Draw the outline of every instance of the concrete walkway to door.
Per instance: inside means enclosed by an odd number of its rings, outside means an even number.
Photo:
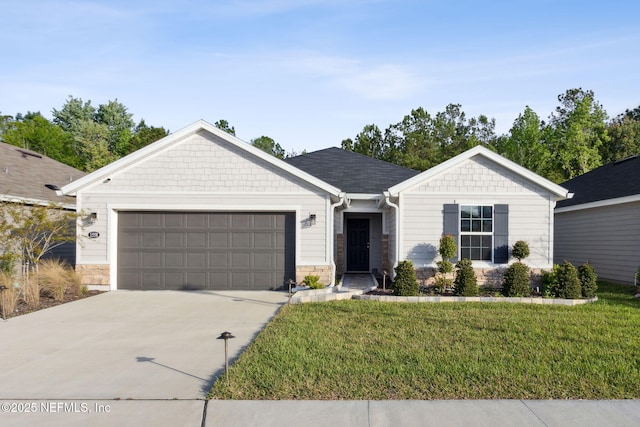
[[[94,409],[94,404],[103,405],[136,408],[134,401],[145,401],[157,410],[148,411],[142,425],[169,425],[167,416],[182,414],[176,425],[185,425],[185,416],[202,420],[203,401],[213,382],[224,370],[224,341],[215,339],[224,331],[230,331],[237,338],[229,340],[229,352],[232,360],[247,346],[287,300],[287,293],[270,291],[210,291],[200,292],[160,291],[118,291],[107,293],[0,322],[0,402],[8,402],[21,413],[3,410],[0,414],[0,425],[47,425],[51,425],[51,412],[66,412],[64,425],[82,424],[88,420],[83,409]],[[24,414],[25,404],[35,404],[38,414]],[[150,417],[155,414],[162,422],[154,423]],[[100,425],[100,420],[91,419],[91,425]],[[106,407],[97,406],[95,413]],[[69,402],[66,407],[58,402]],[[110,425],[106,416],[104,425]],[[77,413],[75,418],[68,412]]]

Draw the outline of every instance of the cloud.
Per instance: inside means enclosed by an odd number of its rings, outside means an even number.
[[[326,85],[366,99],[377,100],[401,99],[406,98],[423,89],[426,82],[415,74],[409,66],[370,59],[354,59],[338,56],[329,56],[312,53],[288,55],[289,59],[286,62],[288,66],[297,71],[326,79]]]

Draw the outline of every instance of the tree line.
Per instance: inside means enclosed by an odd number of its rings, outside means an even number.
[[[596,100],[593,91],[578,88],[569,90],[558,96],[559,103],[546,122],[528,106],[516,119],[507,135],[497,135],[495,131],[495,120],[483,115],[467,118],[460,104],[449,104],[444,111],[432,115],[421,107],[413,110],[398,123],[389,125],[383,132],[376,124],[366,125],[354,139],[348,138],[342,141],[342,148],[417,170],[426,170],[477,145],[483,145],[534,172],[558,183],[578,176],[602,165],[640,153],[640,107],[630,109],[610,120],[601,104]]]
[[[496,135],[494,119],[484,115],[467,118],[460,104],[450,104],[441,112],[431,114],[422,107],[414,109],[399,122],[389,125],[383,132],[377,124],[367,124],[356,137],[342,140],[342,148],[416,170],[426,170],[477,145],[483,145],[534,172],[555,182],[562,182],[607,163],[640,153],[640,106],[610,119],[592,91],[579,88],[569,90],[558,96],[559,104],[545,122],[528,105],[515,121],[506,135]],[[66,164],[88,172],[97,169],[170,134],[164,127],[148,126],[143,119],[136,124],[126,106],[115,100],[94,107],[91,102],[70,96],[61,108],[52,110],[52,120],[46,119],[40,112],[0,116],[0,137],[4,142],[38,152]],[[264,135],[249,141],[252,145],[281,159],[299,154],[293,151],[288,152],[270,137]],[[215,122],[214,126],[235,136],[235,128],[222,118]]]
[[[148,126],[143,118],[136,124],[126,106],[116,100],[94,106],[88,101],[70,96],[60,109],[52,109],[52,120],[48,120],[39,112],[18,113],[14,116],[0,114],[0,139],[9,144],[34,151],[84,171],[91,172],[168,135],[170,131],[162,127]],[[270,137],[262,136],[251,140],[251,144],[276,157],[283,158],[298,155],[293,151],[288,153]],[[222,118],[215,122],[214,126],[235,136],[235,128]]]

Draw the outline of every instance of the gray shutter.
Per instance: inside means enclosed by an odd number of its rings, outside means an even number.
[[[493,221],[494,233],[494,263],[499,264],[507,263],[509,258],[508,233],[509,226],[508,219],[509,210],[507,204],[496,204],[494,207],[494,217]]]
[[[458,232],[459,228],[459,211],[458,204],[444,204],[443,209],[443,235],[451,234],[456,240],[457,245],[459,246]],[[457,256],[453,260],[454,263],[458,261]]]

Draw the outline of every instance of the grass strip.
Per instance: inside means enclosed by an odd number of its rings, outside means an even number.
[[[631,287],[600,282],[599,302],[575,307],[496,303],[444,303],[438,304],[388,303],[355,300],[285,306],[230,368],[230,386],[224,381],[215,382],[209,397],[219,399],[298,399],[329,400],[441,399],[615,399],[640,398],[640,301],[633,299]]]

